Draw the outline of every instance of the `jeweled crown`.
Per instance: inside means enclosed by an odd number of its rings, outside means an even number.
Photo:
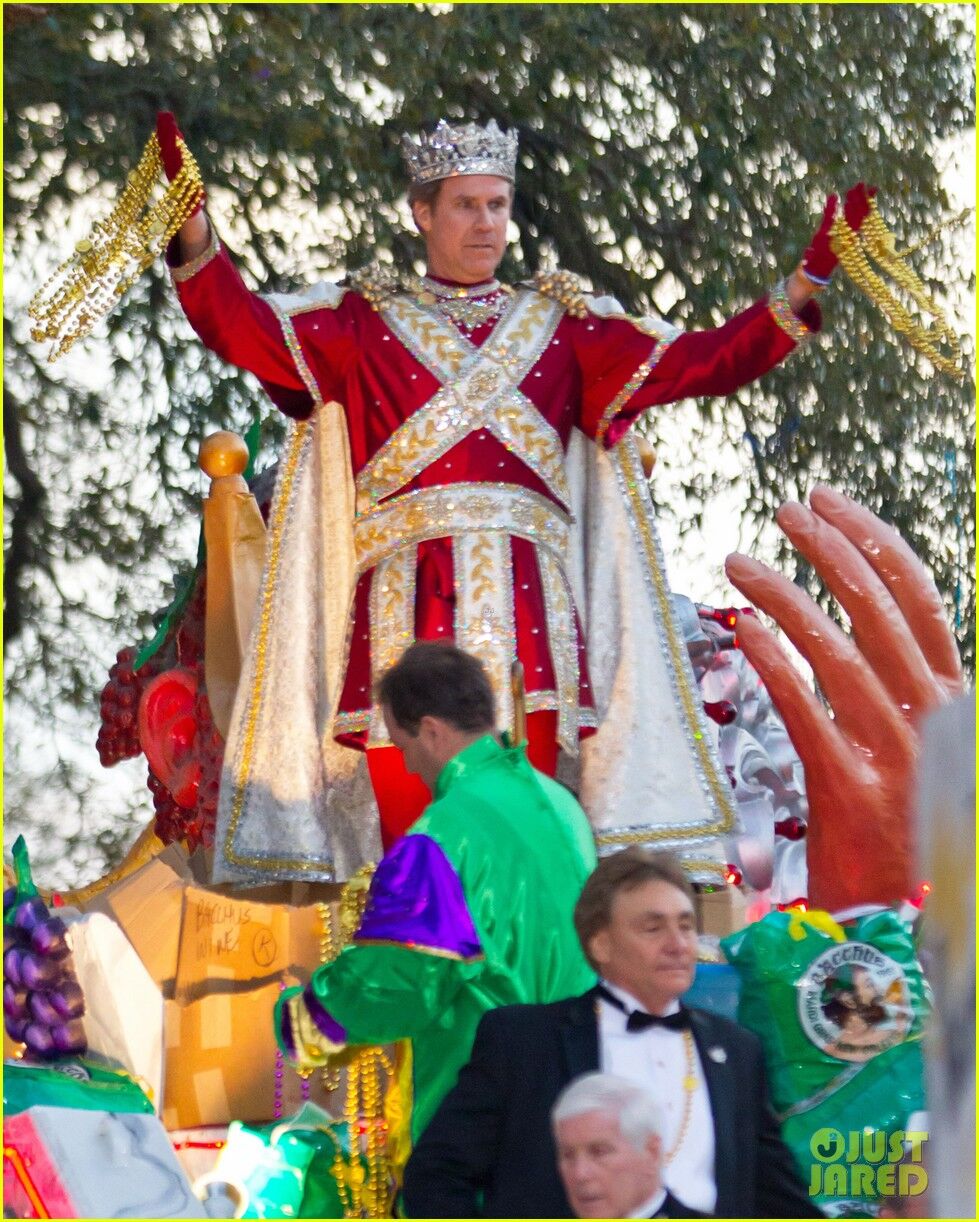
[[[404,135],[400,143],[412,184],[421,184],[456,176],[484,174],[498,176],[514,182],[518,139],[516,129],[504,133],[493,119],[484,127],[474,123],[456,126],[440,120],[432,133],[421,133],[419,137]]]

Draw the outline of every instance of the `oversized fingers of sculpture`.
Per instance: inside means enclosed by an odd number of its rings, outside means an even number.
[[[816,488],[809,507],[788,503],[776,515],[781,528],[816,571],[850,617],[851,635],[845,633],[793,582],[747,556],[731,555],[725,564],[730,581],[772,619],[810,664],[831,711],[827,711],[769,630],[750,616],[738,621],[739,642],[767,687],[805,767],[809,815],[807,846],[810,905],[836,912],[867,903],[897,904],[913,892],[911,825],[921,717],[962,690],[960,663],[937,589],[916,556],[895,531],[866,510],[829,488]]]

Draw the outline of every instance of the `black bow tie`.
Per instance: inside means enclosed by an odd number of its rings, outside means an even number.
[[[680,1031],[690,1028],[690,1013],[682,1005],[678,1011],[668,1015],[652,1015],[640,1010],[635,1010],[627,1014],[626,1028],[627,1032],[639,1032],[658,1025],[669,1030]],[[603,985],[599,984],[596,990],[601,997],[624,1013],[627,1013],[626,1007],[622,1001]]]

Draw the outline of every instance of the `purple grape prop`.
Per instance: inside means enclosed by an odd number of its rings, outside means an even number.
[[[18,1020],[25,1018],[28,1013],[28,995],[27,990],[15,987],[8,979],[3,986],[3,1003],[4,1013],[13,1019]]]
[[[47,994],[51,1004],[61,1020],[80,1018],[84,1012],[84,1003],[82,990],[75,980],[66,980]]]
[[[58,916],[36,923],[31,932],[30,939],[31,948],[34,952],[44,957],[55,960],[66,957],[70,952],[66,938],[66,928],[62,920]]]
[[[73,972],[66,927],[61,919],[51,914],[32,881],[26,843],[19,836],[12,849],[17,885],[5,891],[3,908],[4,946],[3,965],[4,973],[3,1004],[5,1028],[12,1039],[25,1044],[27,1058],[49,1061],[83,1054],[87,1048],[83,1024],[84,998]]]
[[[23,955],[20,967],[21,979],[24,986],[30,990],[43,990],[55,986],[63,976],[62,965],[56,960],[44,958],[29,951]]]

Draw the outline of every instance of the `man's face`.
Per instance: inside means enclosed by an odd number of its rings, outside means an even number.
[[[425,239],[429,274],[464,284],[476,284],[492,278],[504,252],[511,204],[510,185],[504,178],[487,175],[467,175],[444,180],[434,204],[416,203],[413,208],[416,222]]]
[[[645,1149],[638,1149],[622,1135],[617,1116],[611,1111],[599,1109],[560,1121],[555,1126],[559,1172],[569,1201],[576,1216],[584,1218],[623,1218],[634,1212],[659,1190],[661,1140],[654,1135],[649,1138]]]
[[[589,949],[604,978],[627,991],[653,1013],[658,1013],[692,986],[697,956],[696,920],[692,903],[683,891],[666,881],[653,880],[629,890],[621,890],[614,896],[609,924],[592,937]]]
[[[382,704],[382,715],[392,744],[402,752],[406,770],[421,777],[425,784],[432,790],[443,763],[434,750],[425,722],[433,719],[423,719],[415,735],[403,728],[394,718],[388,706]]]

